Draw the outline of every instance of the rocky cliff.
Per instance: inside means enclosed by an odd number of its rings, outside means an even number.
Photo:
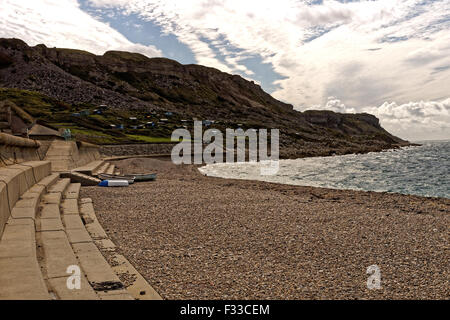
[[[234,128],[240,125],[244,128],[278,128],[281,132],[282,155],[287,156],[303,156],[375,151],[407,143],[390,134],[381,127],[377,118],[368,114],[341,114],[328,111],[316,111],[298,112],[290,105],[277,100],[262,90],[260,86],[237,75],[231,75],[212,68],[196,65],[183,65],[167,58],[149,58],[137,53],[110,51],[101,56],[80,50],[48,48],[44,45],[30,46],[18,39],[0,39],[0,87],[28,90],[39,93],[41,100],[58,104],[59,119],[55,112],[45,113],[26,109],[27,100],[17,98],[17,90],[13,94],[7,89],[3,89],[0,99],[11,99],[32,114],[50,123],[71,123],[86,129],[103,128],[107,134],[107,123],[96,123],[99,119],[86,119],[82,121],[68,117],[69,112],[77,111],[76,106],[92,109],[99,105],[106,105],[114,112],[130,115],[163,117],[168,110],[173,113],[167,126],[139,132],[132,128],[115,136],[126,135],[128,140],[133,140],[130,134],[141,135],[169,136],[172,129],[183,124],[181,120],[194,118],[215,120],[218,129],[229,127]]]

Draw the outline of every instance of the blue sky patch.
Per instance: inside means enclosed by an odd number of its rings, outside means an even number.
[[[193,53],[189,48],[178,40],[176,36],[169,34],[167,35],[163,33],[160,26],[149,21],[145,21],[135,14],[124,15],[119,9],[113,8],[104,8],[100,9],[90,6],[87,0],[79,0],[80,6],[82,10],[108,24],[123,35],[130,41],[134,43],[138,43],[144,45],[153,45],[163,52],[164,57],[176,60],[183,64],[192,64],[197,62]]]
[[[130,41],[144,45],[152,45],[159,49],[165,57],[175,60],[183,64],[193,64],[198,63],[194,54],[188,46],[179,41],[175,35],[171,34],[165,34],[157,23],[143,19],[137,14],[124,14],[120,8],[109,7],[99,8],[93,6],[86,0],[78,0],[82,10],[97,19],[109,25],[124,36]],[[224,35],[218,35],[214,42],[201,36],[200,40],[208,45],[210,49],[214,52],[215,58],[232,69],[234,68],[226,61],[227,57],[243,56],[239,63],[245,66],[255,74],[249,75],[235,69],[233,72],[247,78],[251,78],[261,83],[262,88],[270,94],[281,87],[273,83],[277,80],[286,79],[274,71],[273,66],[269,63],[263,63],[262,58],[258,55],[250,55],[246,57],[243,49],[230,45]],[[226,48],[226,54],[220,51],[220,47]]]

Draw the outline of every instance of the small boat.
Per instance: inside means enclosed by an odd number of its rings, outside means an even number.
[[[127,180],[102,180],[98,185],[98,186],[105,187],[125,187],[129,186],[129,184]]]
[[[152,181],[156,180],[156,173],[152,173],[148,174],[133,174],[131,175],[135,177],[134,182]]]
[[[135,177],[132,175],[114,175],[102,173],[98,175],[99,179],[104,180],[114,181],[115,180],[124,180],[128,181],[129,184],[133,184],[135,181]]]

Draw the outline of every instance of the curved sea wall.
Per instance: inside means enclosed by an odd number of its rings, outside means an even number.
[[[45,158],[45,160],[52,162],[52,167],[53,171],[69,171],[75,168],[80,167],[93,161],[100,159],[99,146],[83,142],[54,140],[48,149]]]
[[[77,142],[78,151],[79,157],[77,166],[82,166],[88,163],[93,161],[98,160],[101,158],[99,150],[99,146],[85,142]]]
[[[140,155],[163,154],[170,154],[172,150],[176,143],[155,143],[153,144],[139,144],[117,145],[104,145],[100,146],[100,153],[105,156],[121,156]]]
[[[27,161],[33,161],[40,160],[38,150],[41,146],[40,142],[35,140],[18,137],[8,134],[4,133],[0,133],[0,167],[2,167]]]

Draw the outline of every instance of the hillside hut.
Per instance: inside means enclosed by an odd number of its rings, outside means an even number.
[[[40,140],[64,140],[64,139],[59,132],[53,129],[44,126],[39,124],[34,124],[30,130],[28,131],[28,135],[31,139]]]

